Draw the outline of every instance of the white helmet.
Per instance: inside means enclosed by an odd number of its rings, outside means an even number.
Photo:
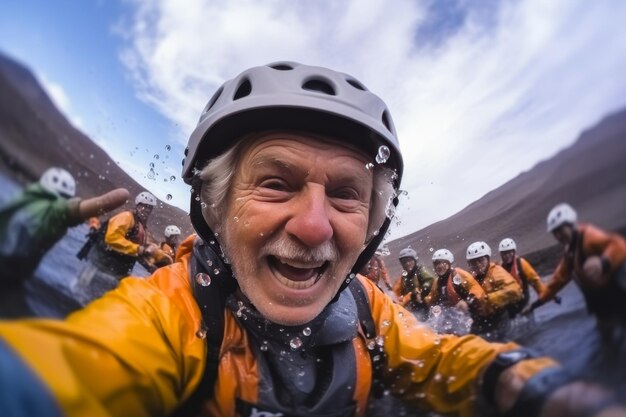
[[[517,250],[516,244],[514,240],[510,238],[504,238],[499,244],[499,251],[502,252],[514,250]]]
[[[399,254],[399,259],[406,258],[410,258],[417,259],[417,255],[416,251],[411,248],[404,248],[406,249],[402,249]]]
[[[136,205],[140,204],[144,204],[152,206],[156,206],[156,201],[157,203],[156,197],[152,194],[146,191],[144,191],[137,195],[135,199],[135,203]]]
[[[436,251],[435,251],[432,257],[432,261],[443,260],[449,262],[451,265],[454,261],[454,257],[452,253],[447,249],[440,249]]]
[[[72,175],[67,171],[61,168],[51,167],[44,172],[41,177],[39,182],[43,188],[50,192],[65,198],[71,198],[75,196],[76,182]]]
[[[471,244],[467,249],[466,259],[469,260],[479,258],[485,256],[491,257],[492,253],[490,248],[487,243],[482,241],[478,241]]]
[[[165,228],[164,232],[164,236],[167,237],[169,237],[175,235],[180,235],[181,233],[181,231],[177,226],[173,225],[169,225]]]
[[[550,212],[547,218],[547,231],[551,232],[564,224],[570,224],[574,225],[577,221],[577,213],[568,203],[562,203],[555,206]]]

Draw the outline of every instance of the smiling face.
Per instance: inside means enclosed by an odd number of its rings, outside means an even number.
[[[490,259],[488,256],[483,256],[478,258],[467,260],[470,271],[473,275],[477,277],[481,277],[485,275],[489,267]]]
[[[239,161],[228,200],[225,218],[222,222],[223,246],[230,259],[241,290],[267,319],[282,325],[304,324],[315,318],[333,298],[363,249],[366,236],[373,179],[371,172],[365,168],[368,159],[361,153],[333,142],[298,134],[271,133],[263,136],[245,149]]]
[[[436,273],[439,277],[441,277],[445,276],[447,272],[451,269],[451,265],[448,261],[439,259],[440,260],[435,260],[433,263],[434,269]]]

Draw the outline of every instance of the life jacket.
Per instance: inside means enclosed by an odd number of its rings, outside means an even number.
[[[229,266],[223,262],[219,245],[213,241],[206,244],[199,239],[194,243],[192,259],[189,264],[190,281],[195,299],[201,311],[203,322],[202,335],[205,339],[207,348],[207,361],[203,377],[198,387],[189,399],[173,415],[177,417],[198,415],[203,404],[212,398],[217,377],[221,351],[225,328],[225,306],[234,299],[230,296],[237,290],[236,280],[228,278],[233,276]],[[381,344],[376,343],[376,327],[372,315],[368,299],[364,288],[358,279],[354,279],[348,287],[356,305],[361,334],[368,340],[368,352],[370,356],[372,375],[371,393],[375,398],[383,395],[383,372],[386,362],[386,354]],[[303,414],[293,410],[288,411],[288,415],[280,411],[263,409],[256,404],[250,404],[237,400],[236,408],[239,416],[282,416],[317,415],[308,411]],[[329,414],[327,409],[318,416],[339,417],[354,415],[354,408],[336,410],[341,404],[337,404]],[[345,395],[346,387],[334,390],[340,395]],[[354,351],[351,342],[345,346],[351,355]],[[265,322],[265,331],[272,331],[272,324]],[[345,367],[334,365],[338,369],[342,369],[341,373],[352,376],[352,372],[345,374]],[[260,362],[259,367],[264,368],[269,364]]]
[[[594,314],[600,317],[617,317],[626,323],[626,304],[624,301],[626,298],[626,290],[620,286],[617,279],[610,279],[604,287],[596,288],[585,286],[578,276],[583,273],[583,267],[588,256],[585,252],[583,245],[584,241],[585,225],[580,225],[574,236],[573,241],[569,246],[565,254],[566,262],[569,262],[574,273],[574,278],[581,289],[586,302],[587,309],[589,313]],[[616,273],[623,273],[626,268],[622,265],[621,270]]]
[[[509,313],[511,317],[513,317],[520,313],[527,304],[530,296],[529,289],[529,283],[528,278],[525,273],[521,263],[521,258],[515,255],[515,260],[510,265],[506,266],[503,263],[502,266],[507,272],[509,272],[518,283],[522,289],[522,299],[517,303],[509,307]]]
[[[118,277],[123,277],[130,274],[137,260],[136,256],[125,254],[111,249],[105,240],[109,224],[110,219],[106,219],[102,224],[97,233],[90,235],[85,245],[88,246],[87,250],[83,247],[76,256],[81,259],[91,252],[91,250],[97,251],[89,256],[96,266]],[[145,239],[145,230],[139,219],[138,214],[133,211],[133,226],[125,235],[126,239],[135,243],[143,244]]]
[[[461,300],[461,296],[457,292],[452,278],[457,274],[454,268],[450,268],[448,272],[447,276],[438,278],[437,283],[437,292],[438,299],[436,304],[442,304],[449,307],[454,306]]]

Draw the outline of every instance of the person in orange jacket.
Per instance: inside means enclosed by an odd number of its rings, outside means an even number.
[[[381,254],[377,250],[372,257],[361,270],[360,274],[369,279],[380,288],[383,289],[381,286],[382,284],[388,291],[392,291],[392,287],[387,269]]]
[[[503,340],[506,336],[510,322],[507,311],[512,306],[518,303],[522,298],[522,288],[504,268],[490,261],[492,253],[488,244],[482,241],[477,241],[468,246],[466,256],[470,271],[486,295],[480,299],[469,293],[464,294],[473,316],[472,333],[479,334],[490,340]]]
[[[147,238],[147,222],[156,204],[156,197],[147,191],[143,191],[135,197],[135,210],[121,212],[107,220],[100,233],[96,236],[86,255],[88,262],[72,285],[72,289],[77,299],[84,304],[116,287],[121,279],[129,275],[138,260],[142,261],[142,265],[151,273],[157,268],[142,259],[155,253],[156,245],[149,245]]]
[[[188,143],[182,177],[192,186],[190,218],[198,235],[184,241],[174,264],[157,270],[149,279],[125,278],[119,287],[64,320],[34,320],[0,323],[0,388],[0,414],[18,408],[26,415],[95,415],[162,416],[166,415],[243,416],[365,416],[371,396],[388,392],[417,408],[463,417],[491,413],[557,417],[609,411],[625,414],[626,408],[616,403],[611,389],[589,382],[572,380],[557,363],[513,344],[489,343],[475,336],[437,335],[357,273],[379,246],[390,224],[388,204],[395,204],[404,166],[392,120],[384,102],[348,74],[287,61],[248,69],[222,86],[207,105]]]
[[[463,309],[468,308],[459,292],[463,294],[471,294],[471,298],[481,300],[485,298],[484,290],[480,286],[472,275],[468,272],[459,267],[453,266],[454,260],[454,255],[447,249],[437,249],[432,256],[434,270],[437,275],[437,280],[430,292],[426,297],[426,301],[429,306],[438,305],[449,307],[453,307],[461,303]]]
[[[511,274],[522,288],[523,298],[509,309],[510,316],[514,317],[523,310],[526,305],[528,305],[530,297],[529,287],[532,287],[539,296],[544,290],[544,285],[540,277],[530,263],[524,258],[517,255],[517,244],[512,238],[505,238],[499,244],[499,249],[501,260],[500,264],[505,270]]]
[[[569,204],[560,203],[551,210],[547,218],[547,229],[564,248],[565,252],[555,271],[536,301],[526,309],[525,314],[551,300],[573,277],[584,295],[588,311],[597,316],[599,325],[609,333],[615,326],[626,327],[626,240],[616,233],[607,232],[591,224],[577,223],[577,213]]]

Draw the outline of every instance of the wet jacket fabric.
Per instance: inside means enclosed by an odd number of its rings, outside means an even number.
[[[513,276],[522,288],[523,298],[512,308],[511,312],[516,313],[522,310],[524,306],[528,303],[530,297],[529,288],[531,285],[539,296],[544,290],[544,285],[541,279],[533,267],[525,258],[516,256],[510,265],[501,264],[503,268]]]
[[[522,296],[522,289],[514,278],[502,267],[490,261],[488,269],[484,277],[478,277],[471,281],[467,280],[467,283],[463,286],[464,290],[458,289],[463,295],[464,299],[470,298],[468,304],[472,307],[472,301],[470,295],[480,294],[480,291],[474,286],[479,285],[485,296],[481,298],[477,298],[477,303],[481,307],[472,309],[473,315],[488,317],[500,314],[510,306],[521,300]]]
[[[140,222],[135,213],[131,211],[124,211],[110,218],[107,223],[107,228],[103,240],[95,243],[87,258],[100,270],[120,279],[130,274],[137,260],[137,256],[140,246],[146,245],[147,235],[144,224]]]
[[[437,284],[433,286],[430,293],[426,298],[427,305],[441,305],[447,307],[455,306],[460,301],[464,299],[457,290],[459,286],[461,294],[471,294],[471,296],[479,300],[485,297],[484,291],[480,285],[476,281],[472,274],[458,267],[455,267],[450,269],[446,275],[437,279]]]
[[[38,183],[27,186],[15,199],[0,208],[0,285],[18,284],[30,276],[36,269],[46,252],[60,239],[64,236],[68,228],[77,225],[82,221],[77,215],[80,202],[79,197],[68,200],[46,190]]]
[[[619,273],[625,271],[626,253],[626,241],[620,235],[604,231],[590,224],[579,224],[576,229],[573,242],[566,249],[563,257],[539,298],[543,302],[550,301],[574,276],[581,289],[586,301],[588,310],[600,316],[615,316],[626,317],[626,289],[619,285],[616,278]],[[609,277],[608,284],[605,288],[589,288],[578,277],[584,277],[584,262],[591,256],[600,256],[605,266],[604,275]]]
[[[490,344],[474,336],[437,335],[365,279],[360,278],[369,300],[378,335],[374,340],[366,340],[350,307],[353,297],[347,290],[310,324],[311,330],[279,326],[263,320],[239,296],[231,295],[224,313],[225,325],[216,385],[203,407],[202,416],[269,415],[260,413],[289,408],[289,415],[325,416],[364,415],[371,384],[371,365],[367,347],[372,343],[383,345],[387,358],[386,377],[390,392],[420,407],[461,416],[474,415],[476,397],[480,395],[479,374],[498,352],[517,348],[515,344]],[[201,325],[201,313],[192,293],[189,275],[191,239],[179,247],[178,262],[158,270],[148,279],[129,278],[122,281],[118,288],[62,321],[38,320],[0,323],[0,336],[8,346],[42,381],[67,416],[163,416],[170,413],[196,390],[206,365],[207,346]],[[520,362],[515,368],[523,382],[540,371],[557,365],[546,357]],[[308,356],[308,349],[318,365],[313,366]],[[306,378],[310,371],[317,378]]]

